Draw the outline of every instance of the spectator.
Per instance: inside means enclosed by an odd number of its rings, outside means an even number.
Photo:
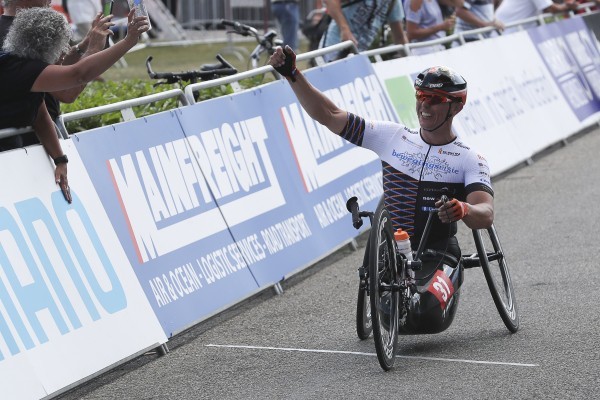
[[[133,10],[129,14],[129,28],[126,38],[110,48],[88,56],[73,65],[55,65],[63,55],[70,50],[68,45],[71,35],[70,26],[62,14],[48,7],[21,8],[17,13],[5,39],[0,58],[0,78],[4,83],[4,89],[0,94],[0,129],[32,125],[38,133],[39,124],[44,122],[52,124],[44,100],[44,93],[67,89],[78,86],[93,79],[111,66],[136,44],[140,35],[148,29],[147,17],[133,17]],[[66,172],[66,160],[55,133],[44,129],[43,133],[48,141],[42,141],[44,147],[57,166],[55,177],[68,201],[70,200]],[[105,21],[105,33],[111,32],[107,28],[111,24]]]
[[[98,13],[102,11],[102,5],[101,0],[75,0],[65,1],[63,0],[63,4],[68,13],[72,23],[75,27],[75,34],[74,41],[78,42],[83,39],[92,26],[92,22]]]
[[[390,26],[393,38],[395,44],[406,44],[407,42],[402,23],[404,17],[402,7],[399,0],[326,0],[327,11],[332,20],[320,43],[320,48],[327,47],[350,39],[355,44],[360,52],[369,49],[380,32],[383,24],[387,22]],[[329,53],[323,57],[327,61],[331,61],[340,57],[340,53]]]
[[[92,26],[82,41],[72,47],[61,61],[62,65],[69,65],[75,63],[85,55],[93,54],[103,49],[106,41],[107,31],[113,24],[109,22],[108,16],[103,17],[99,12],[92,23]],[[36,7],[47,7],[49,2],[46,0],[4,0],[5,8],[3,15],[0,18],[0,46],[1,46],[12,23],[18,9]],[[52,120],[54,121],[60,113],[60,106],[59,102],[72,103],[84,89],[86,85],[85,84],[63,91],[54,92],[50,95],[46,95],[46,104]]]
[[[463,6],[463,0],[406,0],[404,5],[406,16],[406,28],[408,39],[411,43],[425,42],[442,38],[453,31],[456,18],[454,13],[447,18],[444,18],[440,4],[449,7],[458,8]],[[439,44],[430,46],[411,49],[411,54],[424,54],[438,51],[446,49],[443,45]]]
[[[331,20],[325,9],[322,0],[315,0],[314,5],[314,9],[311,10],[307,16],[302,27],[302,32],[307,39],[309,40],[308,49],[310,51],[318,49],[320,41]]]
[[[502,0],[496,12],[496,18],[506,25],[545,13],[564,13],[577,8],[577,3],[573,0],[565,0],[562,4],[555,3],[551,0]],[[520,29],[518,26],[505,28],[504,33],[509,33],[517,31]],[[533,22],[521,26],[526,29],[532,27],[537,26],[537,23]]]
[[[0,140],[0,151],[8,150],[31,145],[41,143],[51,157],[55,154],[62,154],[54,125],[54,121],[60,113],[60,107],[59,100],[68,103],[73,102],[85,87],[85,84],[73,88],[51,94],[45,93],[43,102],[40,106],[36,119],[32,124],[35,133],[31,132],[6,138]],[[106,25],[108,19],[102,19],[99,14],[95,20],[92,28],[81,43],[71,48],[69,52],[62,60],[63,65],[73,64],[85,54],[92,54],[103,49],[105,38],[108,33]],[[4,0],[4,10],[0,20],[0,49],[3,44],[7,34],[14,20],[16,12],[20,9],[36,7],[48,7],[51,2],[47,0]],[[67,182],[67,175],[66,164],[58,164],[55,171],[56,180],[62,187],[62,182]]]
[[[504,24],[495,18],[495,7],[499,0],[464,0],[463,6],[456,9],[456,24],[454,33],[464,32],[475,29],[487,27],[492,27],[501,32],[504,28]],[[465,35],[464,38],[466,42],[478,40],[478,35]],[[490,37],[492,32],[484,33],[484,37]]]
[[[594,3],[597,5],[595,6],[590,7],[590,11],[594,11],[598,10],[598,5],[600,5],[600,0],[578,0],[575,2],[579,5],[589,3]],[[581,9],[576,12],[578,14],[582,14],[586,12],[586,10],[585,9]]]
[[[299,0],[271,0],[271,10],[278,22],[283,39],[284,45],[289,45],[294,51],[298,51],[298,36],[300,16]]]

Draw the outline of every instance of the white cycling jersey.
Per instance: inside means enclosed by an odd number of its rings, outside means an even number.
[[[410,129],[399,123],[367,120],[348,112],[348,121],[340,135],[352,143],[374,151],[379,155],[383,166],[383,182],[386,207],[391,215],[394,229],[401,228],[407,231],[411,237],[413,248],[417,246],[425,226],[429,212],[440,197],[443,188],[447,188],[450,196],[464,201],[469,193],[476,191],[484,191],[493,194],[488,164],[484,157],[476,152],[458,138],[444,145],[431,145],[422,138],[419,131]],[[445,225],[435,217],[430,233],[428,243],[433,243],[455,236],[457,228],[456,223]]]

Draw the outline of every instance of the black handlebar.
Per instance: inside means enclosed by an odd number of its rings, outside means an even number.
[[[192,83],[196,82],[198,79],[203,80],[211,80],[219,77],[233,75],[239,72],[234,67],[219,54],[215,55],[219,63],[215,64],[206,64],[202,66],[200,70],[185,71],[179,72],[154,72],[151,66],[152,56],[149,56],[146,61],[146,66],[148,74],[151,79],[164,79],[165,81],[156,83],[155,85],[170,83],[170,84],[182,81],[188,81]]]
[[[221,22],[222,25],[227,26],[233,28],[230,32],[239,34],[245,36],[253,36],[258,38],[258,31],[254,27],[240,23],[240,22],[230,20],[222,19]]]
[[[354,196],[349,199],[346,204],[347,209],[352,215],[352,223],[355,229],[359,229],[362,226],[363,222],[361,217],[359,213],[358,199]]]

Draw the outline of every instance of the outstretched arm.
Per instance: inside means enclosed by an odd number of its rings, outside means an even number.
[[[501,31],[504,29],[504,25],[500,20],[494,19],[491,21],[487,21],[477,17],[475,14],[465,7],[460,7],[456,9],[456,16],[464,21],[469,24],[475,26],[479,28],[488,27],[493,27]]]
[[[565,2],[563,3],[554,3],[543,10],[543,12],[548,13],[559,13],[566,12],[577,9],[578,5],[575,1],[576,0],[565,0]]]
[[[81,85],[92,80],[108,69],[132,48],[137,44],[140,35],[148,30],[149,26],[147,17],[133,17],[134,8],[129,13],[128,33],[126,37],[113,46],[97,53],[84,58],[76,64],[65,66],[51,65],[45,68],[33,84],[31,91],[36,92],[53,92],[70,88]]]
[[[92,23],[92,27],[82,41],[77,46],[78,51],[74,48],[63,60],[62,65],[71,65],[76,63],[85,57],[99,52],[103,50],[106,43],[107,37],[113,34],[109,28],[115,24],[111,21],[112,15],[104,16],[100,13],[98,13]],[[50,93],[59,101],[65,103],[71,103],[76,100],[80,93],[85,89],[87,83],[67,89]]]
[[[340,37],[342,42],[344,41],[351,40],[357,46],[358,42],[351,30],[350,26],[343,13],[341,5],[340,0],[327,0],[327,12],[336,23],[338,25],[340,32]]]
[[[338,107],[327,97],[321,92],[313,86],[295,66],[295,61],[296,55],[288,45],[285,49],[277,47],[274,54],[269,58],[269,64],[285,76],[304,110],[315,120],[337,134],[341,133],[346,124],[347,118],[347,112]],[[287,60],[287,69],[286,66],[286,58]]]

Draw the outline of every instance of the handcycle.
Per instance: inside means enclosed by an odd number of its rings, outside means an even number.
[[[360,211],[357,198],[352,196],[347,202],[347,209],[352,215],[353,226],[358,229],[363,225],[363,218],[369,218],[371,227],[362,265],[359,269],[359,283],[356,318],[356,328],[359,339],[364,340],[373,334],[378,360],[382,368],[387,371],[393,368],[398,346],[398,334],[409,334],[437,333],[449,328],[457,309],[460,290],[466,268],[481,267],[496,307],[507,329],[513,333],[519,329],[519,314],[507,262],[494,225],[486,229],[471,230],[477,252],[459,259],[447,253],[425,248],[433,219],[438,217],[436,208],[430,211],[421,239],[412,261],[399,251],[394,236],[390,215],[381,198],[375,212]],[[449,200],[445,194],[440,197],[445,202]]]

